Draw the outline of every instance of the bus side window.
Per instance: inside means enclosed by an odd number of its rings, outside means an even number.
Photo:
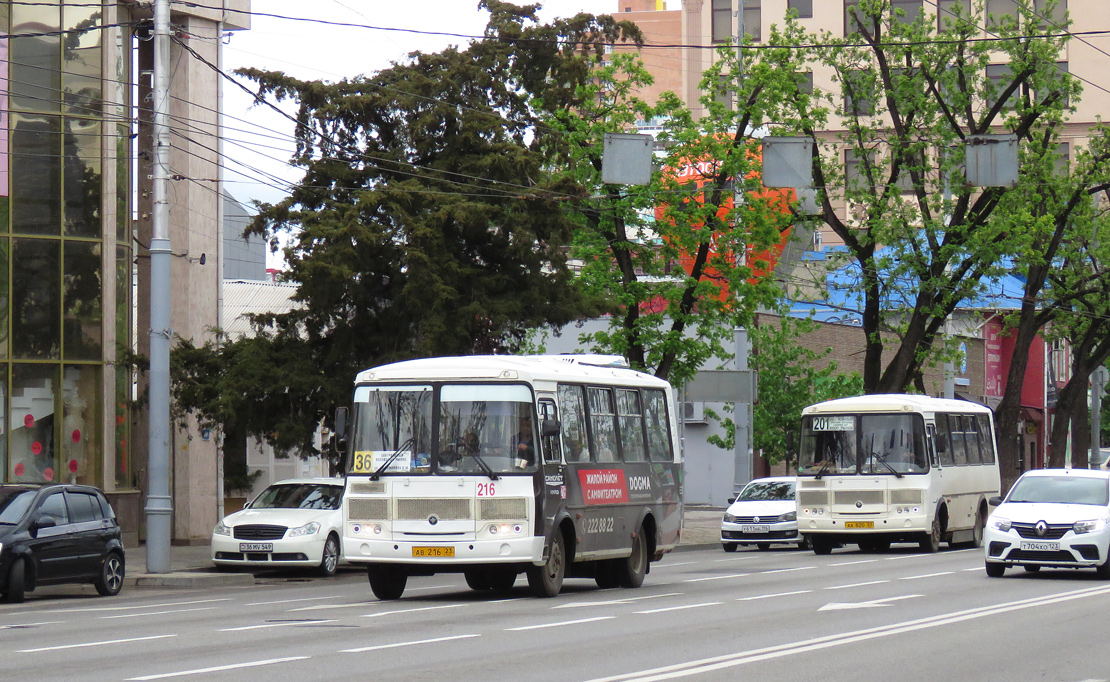
[[[989,416],[985,414],[978,414],[976,417],[982,458],[982,462],[986,464],[993,464],[995,461],[995,447],[992,429],[991,431]]]
[[[582,386],[568,385],[559,385],[558,389],[559,411],[561,415],[561,432],[566,461],[570,462],[589,461],[590,457],[585,426],[585,405]]]
[[[983,461],[981,453],[977,427],[974,415],[961,415],[961,425],[965,435],[967,454],[969,464],[981,464]]]
[[[620,461],[617,440],[616,415],[612,389],[589,386],[587,390],[591,441],[591,448],[595,456],[594,461],[605,463]]]
[[[935,425],[927,423],[926,428],[927,433],[926,442],[927,455],[931,466],[934,467],[939,467],[939,462],[936,449],[934,445],[937,441]]]
[[[968,464],[968,458],[966,448],[966,434],[963,428],[962,419],[959,415],[948,415],[948,422],[950,430],[950,439],[952,455],[957,466],[964,466]]]
[[[559,432],[549,434],[547,430],[551,424],[558,426],[558,415],[555,403],[547,399],[542,399],[539,403],[540,426],[542,455],[545,462],[559,463],[562,459],[562,451]]]
[[[635,390],[618,389],[617,394],[617,403],[618,419],[620,430],[620,438],[623,449],[623,458],[625,462],[636,461],[646,461],[644,434],[644,423],[639,392]]]
[[[654,461],[674,461],[674,456],[671,450],[671,445],[665,393],[659,390],[648,390],[644,392],[645,404],[644,414],[647,433],[647,443],[650,459]]]
[[[936,414],[936,446],[938,457],[943,466],[955,466],[955,462],[950,444],[949,428],[946,414]]]

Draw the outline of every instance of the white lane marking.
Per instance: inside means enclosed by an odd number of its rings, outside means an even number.
[[[153,604],[137,605],[92,607],[65,609],[55,609],[42,612],[45,613],[66,613],[89,612],[114,611],[132,611],[141,609],[160,608],[172,606],[183,606],[208,603],[231,601],[233,598],[215,598],[210,599],[157,603]]]
[[[625,604],[641,600],[675,596],[682,596],[683,593],[662,593],[664,594],[637,596],[638,597],[628,597],[616,599],[585,602],[576,602],[563,604],[551,607],[554,609],[597,606]]]
[[[917,554],[910,554],[906,555],[903,555],[887,557],[884,558],[885,561],[893,561],[907,559],[919,558],[923,555]]]
[[[634,612],[637,614],[651,614],[672,611],[682,610],[722,604],[722,602],[709,602],[707,603],[691,604],[669,607],[665,607],[642,611]]]
[[[860,560],[836,563],[829,564],[830,567],[846,566],[870,563],[877,562],[877,559],[868,559],[864,560]]]
[[[597,617],[550,623],[528,626],[517,627],[511,628],[507,628],[506,631],[521,631],[539,629],[592,622],[611,619],[615,619],[615,616],[600,616]]]
[[[45,625],[64,623],[66,621],[45,621],[41,622],[23,623],[0,625],[0,630],[27,628]]]
[[[276,623],[267,623],[258,625],[244,626],[220,629],[219,632],[226,632],[243,631],[281,627],[311,625],[337,622],[337,619],[329,619],[327,620],[316,620],[296,621]]]
[[[805,570],[815,569],[817,566],[804,566],[800,567],[796,567],[780,569],[776,569],[767,571],[764,571],[760,574],[769,574],[798,571]]]
[[[920,597],[924,595],[904,595],[899,596],[854,603],[830,603],[818,609],[818,611],[835,610],[842,610],[885,607],[890,602]]]
[[[751,556],[737,556],[728,558],[713,560],[714,563],[725,562],[731,562],[746,561],[755,558],[755,554]]]
[[[689,561],[685,561],[687,562],[682,562],[662,564],[658,564],[652,569],[655,570],[665,568],[669,568],[679,566],[697,564],[702,562]]]
[[[451,588],[453,585],[440,585],[438,586],[429,586],[410,588],[406,589],[407,592],[421,591],[441,589]]]
[[[1044,597],[1038,597],[970,609],[861,630],[794,642],[650,669],[591,680],[590,682],[616,682],[634,680],[641,682],[653,682],[700,674],[753,662],[761,661],[914,631],[949,625],[955,623],[1068,601],[1110,594],[1110,587],[1080,589]]]
[[[16,653],[32,653],[99,646],[105,645],[126,643],[175,637],[175,634],[168,634],[164,635],[160,635],[132,638],[111,640],[45,647],[31,649],[19,650]]]
[[[310,659],[308,655],[274,659],[270,659],[198,669],[128,678],[127,682],[142,682],[153,680],[231,670],[275,664]]]
[[[289,599],[259,602],[245,604],[244,606],[254,606],[271,605],[309,601],[314,601],[341,598],[341,595],[333,595],[331,596],[326,596],[302,598]]]
[[[746,573],[744,574],[732,574],[726,575],[705,577],[692,579],[687,579],[683,582],[697,582],[717,580],[748,577],[750,574]]]
[[[342,653],[356,653],[393,648],[456,640],[463,639],[480,637],[480,634],[467,634],[463,635],[449,636],[437,638],[371,646],[344,650],[339,651]]]
[[[113,615],[107,616],[100,616],[99,619],[116,619],[140,617],[178,613],[211,610],[217,607],[198,607],[200,608],[180,609],[174,609],[163,611]]]
[[[887,580],[878,580],[874,581],[871,581],[859,583],[824,587],[825,590],[835,590],[852,588],[886,583],[890,581]]]
[[[962,569],[961,570],[961,571],[966,572],[976,571],[983,572],[984,568],[982,566],[979,566],[970,568]]]
[[[443,605],[394,610],[371,614],[364,614],[360,617],[367,618],[379,617],[389,615],[409,613],[442,609],[453,608],[464,606],[464,604],[450,604],[446,605]]]
[[[296,612],[318,610],[328,610],[354,608],[364,608],[384,603],[382,602],[359,602],[361,603],[337,604],[325,604],[300,607],[286,610],[289,612]]]
[[[910,576],[900,577],[899,580],[911,580],[949,575],[953,573],[952,571],[944,571],[935,573],[918,575],[914,576]]]
[[[795,595],[811,593],[813,590],[800,590],[796,591],[762,595],[740,598],[736,601],[747,601]]]

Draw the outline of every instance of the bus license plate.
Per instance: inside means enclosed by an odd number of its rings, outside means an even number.
[[[1022,541],[1020,544],[1020,549],[1028,551],[1058,551],[1060,548],[1060,543],[1058,542],[1030,541]]]
[[[740,530],[744,533],[758,534],[769,533],[770,529],[769,525],[741,525]]]
[[[412,549],[412,557],[455,557],[454,546],[414,546]]]
[[[240,543],[239,550],[241,553],[252,552],[273,552],[273,543]]]
[[[874,529],[874,521],[851,521],[849,522],[845,522],[845,528],[856,529]]]

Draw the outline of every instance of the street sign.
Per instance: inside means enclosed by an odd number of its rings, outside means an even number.
[[[756,373],[752,370],[708,370],[697,372],[694,378],[685,385],[685,401],[754,403],[757,395],[757,382]]]

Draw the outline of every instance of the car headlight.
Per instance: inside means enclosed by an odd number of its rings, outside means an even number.
[[[1074,534],[1083,534],[1102,530],[1106,525],[1106,519],[1095,519],[1093,520],[1089,520],[1077,521],[1073,526]]]
[[[312,535],[318,532],[321,526],[319,522],[314,521],[300,527],[287,530],[285,537],[288,538],[306,536]]]
[[[790,512],[785,514],[780,517],[780,521],[797,521],[797,512]]]
[[[738,517],[732,515],[727,512],[724,516],[724,521],[728,523],[734,523],[738,522]]]
[[[220,535],[231,536],[231,528],[223,523],[223,520],[217,524],[213,530],[213,535]]]
[[[1010,530],[1011,526],[1011,521],[1006,518],[992,516],[989,521],[990,527],[1002,532],[1006,532]]]

